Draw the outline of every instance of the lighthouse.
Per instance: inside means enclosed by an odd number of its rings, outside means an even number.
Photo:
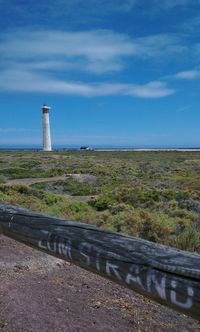
[[[49,112],[51,108],[45,104],[41,107],[42,111],[42,116],[43,134],[43,151],[52,151],[51,143],[50,126],[49,116]]]

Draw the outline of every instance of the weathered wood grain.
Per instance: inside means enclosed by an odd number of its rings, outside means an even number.
[[[67,221],[60,219],[43,215],[30,211],[12,206],[4,205],[0,205],[0,232],[7,236],[52,255],[71,262],[87,270],[98,274],[112,280],[148,297],[162,304],[191,316],[196,319],[200,320],[200,255],[178,250],[136,238],[117,233],[101,230],[97,227],[77,222]]]

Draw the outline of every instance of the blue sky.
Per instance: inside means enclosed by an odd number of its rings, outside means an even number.
[[[199,92],[200,72],[200,0],[58,0],[41,0],[37,2],[29,0],[0,0],[1,17],[0,24],[0,146],[10,145],[41,146],[41,115],[40,106],[45,102],[53,108],[50,115],[53,146],[104,145],[138,147],[200,147],[199,125],[200,121],[200,96]]]

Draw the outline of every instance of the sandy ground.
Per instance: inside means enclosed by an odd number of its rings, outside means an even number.
[[[65,332],[120,331],[155,332],[159,331],[172,332],[200,331],[200,324],[194,320],[151,301],[131,291],[61,260],[52,257],[0,235],[0,330],[6,332],[33,332],[37,331],[46,332]]]

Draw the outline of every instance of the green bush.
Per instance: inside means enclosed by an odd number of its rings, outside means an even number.
[[[183,249],[181,250],[195,251],[200,253],[200,231],[197,230],[194,225],[190,225],[190,226],[186,228],[183,232],[174,239],[174,245],[178,248]]]
[[[116,200],[110,195],[108,195],[104,194],[106,195],[101,195],[94,200],[92,200],[90,201],[90,205],[93,206],[96,210],[100,211],[105,210],[111,208],[115,203],[116,205]]]
[[[4,176],[0,175],[0,184],[2,184],[6,183],[6,180]]]
[[[85,182],[81,183],[75,180],[69,179],[70,180],[66,180],[63,186],[65,191],[69,191],[70,193],[71,194],[75,196],[93,195],[97,192],[96,191],[95,186]]]

